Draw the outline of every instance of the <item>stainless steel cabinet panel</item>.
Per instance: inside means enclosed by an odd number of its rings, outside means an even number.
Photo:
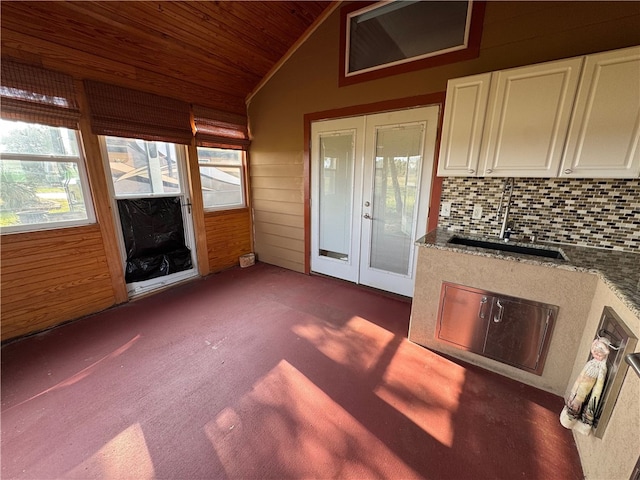
[[[461,348],[536,374],[541,376],[558,307],[542,303],[508,296],[450,283],[443,282],[436,335],[438,339]]]
[[[542,304],[501,296],[493,297],[491,319],[488,323],[487,335],[483,353],[486,356],[517,367],[536,372],[538,368],[551,315],[553,307]]]
[[[482,351],[484,345],[491,305],[487,296],[477,290],[452,284],[443,284],[441,299],[441,310],[439,318],[444,321],[439,321],[437,334],[439,338],[466,350],[475,352]]]

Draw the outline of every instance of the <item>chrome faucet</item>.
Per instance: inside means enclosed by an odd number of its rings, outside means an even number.
[[[500,231],[499,238],[508,241],[512,232],[513,223],[508,220],[515,182],[515,178],[510,177],[505,180],[496,218],[498,220],[499,220],[502,209],[505,194],[508,189],[508,196],[504,210],[504,214]]]

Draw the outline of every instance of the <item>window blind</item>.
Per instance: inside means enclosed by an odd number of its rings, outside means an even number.
[[[235,149],[247,150],[250,143],[248,136],[247,121],[245,116],[228,113],[197,105],[193,105],[194,123],[196,130],[196,142],[198,146]]]
[[[8,120],[14,120],[72,129],[77,129],[77,123],[80,117],[80,112],[76,97],[73,78],[65,74],[9,60],[4,58],[1,63],[0,92],[0,98],[2,102],[1,117]]]
[[[92,130],[95,134],[141,139],[151,141],[162,141],[183,144],[189,144],[193,137],[190,119],[190,105],[179,100],[108,84],[86,80],[84,84],[89,105]]]

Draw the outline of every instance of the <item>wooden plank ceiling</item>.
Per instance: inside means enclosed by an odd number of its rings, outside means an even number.
[[[1,4],[1,33],[2,55],[70,73],[81,78],[90,78],[180,99],[235,113],[245,113],[245,98],[332,2],[324,1],[50,1],[40,2],[3,0]]]

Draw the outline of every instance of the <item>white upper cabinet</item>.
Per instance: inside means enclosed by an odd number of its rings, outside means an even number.
[[[494,72],[492,79],[481,156],[483,168],[477,175],[492,177],[555,177],[558,173],[583,61],[581,57]]]
[[[490,84],[491,72],[452,80],[448,81],[440,151],[438,166],[438,176],[475,176],[477,172],[484,123]]]
[[[587,56],[581,81],[579,86],[560,174],[566,177],[589,177],[594,178],[607,177],[632,178],[640,176],[640,46],[620,50]]]

